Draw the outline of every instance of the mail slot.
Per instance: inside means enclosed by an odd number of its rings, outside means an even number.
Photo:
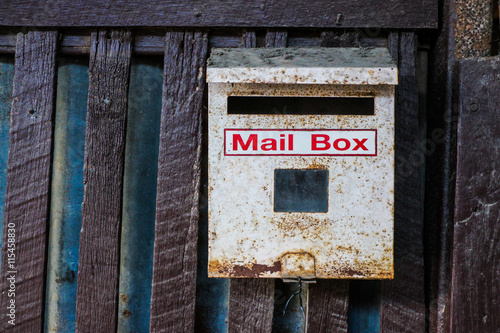
[[[394,106],[397,69],[387,50],[382,48],[294,48],[290,49],[213,49],[207,67],[209,123],[209,262],[208,273],[210,277],[256,277],[293,279],[336,278],[393,279],[394,168]]]

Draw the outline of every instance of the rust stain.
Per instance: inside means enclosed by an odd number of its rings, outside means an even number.
[[[370,260],[359,262],[356,260],[352,263],[348,265],[342,264],[335,265],[326,269],[317,268],[317,278],[342,278],[365,279],[394,279],[394,270],[392,265],[388,265],[388,262],[392,256],[392,254],[380,261]]]
[[[358,269],[344,268],[339,270],[338,274],[343,277],[358,278],[364,278],[367,276],[374,278],[387,279],[392,279],[394,274],[393,275],[393,271],[389,272],[385,272],[379,271],[375,269],[372,267],[364,269]]]
[[[315,264],[315,258],[311,254],[307,253],[288,253],[281,256],[282,268],[282,278],[298,277],[302,277],[307,279],[311,279],[316,277]]]
[[[315,272],[317,278],[389,279],[393,276],[392,263],[392,233],[389,216],[377,219],[372,210],[368,213],[359,213],[359,207],[345,202],[354,194],[361,203],[369,203],[369,207],[376,206],[393,216],[392,202],[385,202],[384,184],[378,183],[372,186],[365,170],[377,171],[378,179],[386,179],[390,184],[391,161],[371,165],[358,158],[299,157],[289,158],[276,158],[276,164],[268,168],[261,157],[245,158],[241,160],[253,160],[250,164],[232,159],[223,160],[226,164],[222,170],[217,170],[218,163],[210,164],[209,169],[216,170],[209,189],[211,198],[231,198],[218,200],[209,211],[210,239],[209,277],[280,277],[288,266],[281,261],[283,254],[306,252],[315,258]],[[222,129],[232,126],[236,128],[283,128],[290,129],[313,128],[332,128],[341,129],[377,127],[383,135],[390,137],[393,118],[385,115],[386,109],[392,110],[394,88],[381,86],[372,87],[301,84],[274,84],[237,83],[233,84],[209,85],[210,96],[211,141],[220,144]],[[227,115],[226,96],[290,96],[375,97],[375,116],[313,116],[239,115]],[[273,193],[272,177],[267,178],[274,168],[330,169],[329,212],[308,214],[282,212],[278,213],[272,211]],[[250,166],[251,171],[245,179],[245,187],[212,188],[223,177],[226,183],[236,176],[240,179],[244,174],[241,170]],[[378,147],[384,155],[394,154],[393,143],[387,144],[381,140]],[[296,260],[288,265],[300,272],[305,270],[307,262]],[[209,163],[225,159],[221,151],[215,151]],[[368,238],[376,237],[377,244],[367,251]],[[231,207],[229,216],[221,216],[226,207]],[[228,241],[235,245],[230,248],[224,247]],[[234,199],[235,192],[242,197],[238,200]],[[350,186],[350,182],[358,183],[358,187]],[[305,79],[296,75],[296,81]],[[338,83],[343,83],[343,77],[339,77]],[[378,163],[378,157],[369,161]],[[226,170],[233,170],[231,174]]]
[[[209,272],[212,272],[221,277],[258,277],[265,273],[272,273],[281,272],[281,262],[277,261],[271,266],[260,264],[240,265],[231,263],[225,264],[220,263],[217,259],[209,262],[208,269],[209,267]]]
[[[293,237],[299,235],[299,234],[303,236],[311,239],[315,238],[322,239],[322,237],[329,228],[329,224],[335,222],[321,223],[316,217],[304,215],[300,216],[296,213],[284,213],[279,217],[274,217],[270,219],[270,222],[276,225],[278,229],[282,230],[287,237]]]
[[[123,310],[122,313],[122,317],[127,318],[131,316],[133,314],[128,310]]]
[[[278,262],[275,262],[273,266],[269,266],[261,264],[253,264],[250,268],[245,266],[238,265],[234,265],[233,268],[233,276],[240,276],[257,277],[266,272],[277,272],[281,271],[281,262],[277,261]]]
[[[324,170],[328,169],[328,166],[314,161],[314,162],[310,164],[307,168],[307,169],[311,169]]]
[[[120,297],[119,295],[121,302],[121,304],[124,304],[128,302],[129,297],[125,294],[120,294]]]

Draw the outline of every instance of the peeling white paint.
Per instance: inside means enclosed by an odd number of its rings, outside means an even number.
[[[225,68],[221,57],[232,57],[232,51],[214,51],[217,57],[208,68],[209,98],[209,277],[282,277],[282,260],[285,255],[293,253],[308,254],[313,257],[316,278],[393,278],[394,138],[394,86],[397,82],[397,71],[386,50],[375,49],[369,52],[383,58],[376,60],[366,57],[366,65],[355,68],[322,68],[331,78],[317,76],[313,70],[293,67],[293,58],[300,66],[305,60],[296,56],[288,59],[287,71],[277,73],[272,64],[266,63],[258,69],[260,74],[253,76],[254,68]],[[377,129],[377,156],[225,156],[224,129],[312,129],[316,130],[347,129]],[[373,97],[375,102],[375,115],[227,115],[227,96],[278,96]],[[329,208],[327,213],[276,213],[273,208],[274,169],[329,169]],[[362,73],[372,77],[378,70],[384,62],[393,74],[390,79],[377,75],[378,84],[368,80],[350,77]],[[262,59],[258,49],[234,49],[239,57],[245,56],[249,63],[255,58]],[[298,81],[290,78],[288,70],[308,78],[300,84],[284,84]],[[357,58],[349,60],[354,64],[364,63],[359,53]],[[310,261],[303,264],[310,278]],[[340,51],[315,49],[321,54]],[[349,84],[328,84],[338,79]],[[221,83],[222,72],[225,76],[223,82],[245,82],[241,83]],[[234,58],[225,62],[232,65]],[[287,57],[283,51],[279,57]]]

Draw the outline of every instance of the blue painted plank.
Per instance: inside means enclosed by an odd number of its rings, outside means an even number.
[[[81,227],[81,207],[83,199],[83,165],[88,86],[88,59],[84,58],[59,59],[56,110],[54,140],[54,152],[51,197],[49,248],[46,292],[45,332],[75,332],[75,317],[76,295],[79,249],[79,235]]]
[[[348,320],[348,333],[376,333],[380,332],[380,320],[381,298],[381,281],[371,280],[364,281],[356,280],[352,280],[350,283],[350,296]]]
[[[7,163],[9,142],[10,114],[12,93],[14,70],[14,61],[13,57],[0,57],[0,231],[3,229],[5,197],[7,168]],[[0,249],[4,238],[0,237]],[[0,266],[1,264],[1,256],[0,258]]]
[[[163,58],[139,58],[132,61],[130,83],[125,159],[123,199],[123,211],[121,241],[119,293],[119,310],[118,333],[149,332],[154,236],[158,157],[163,71]]]

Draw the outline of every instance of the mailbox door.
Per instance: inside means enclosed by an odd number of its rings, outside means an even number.
[[[218,83],[209,85],[209,277],[292,277],[343,278],[393,278],[393,199],[394,177],[394,88],[389,86],[293,85],[259,84],[230,84]],[[309,97],[340,99],[345,98],[373,99],[373,111],[371,115],[361,114],[316,114],[299,115],[267,112],[264,105],[251,114],[241,114],[234,110],[228,111],[228,100],[236,96],[252,96],[256,98],[288,97],[288,109],[293,108],[294,99]],[[310,140],[316,134],[316,143]]]

